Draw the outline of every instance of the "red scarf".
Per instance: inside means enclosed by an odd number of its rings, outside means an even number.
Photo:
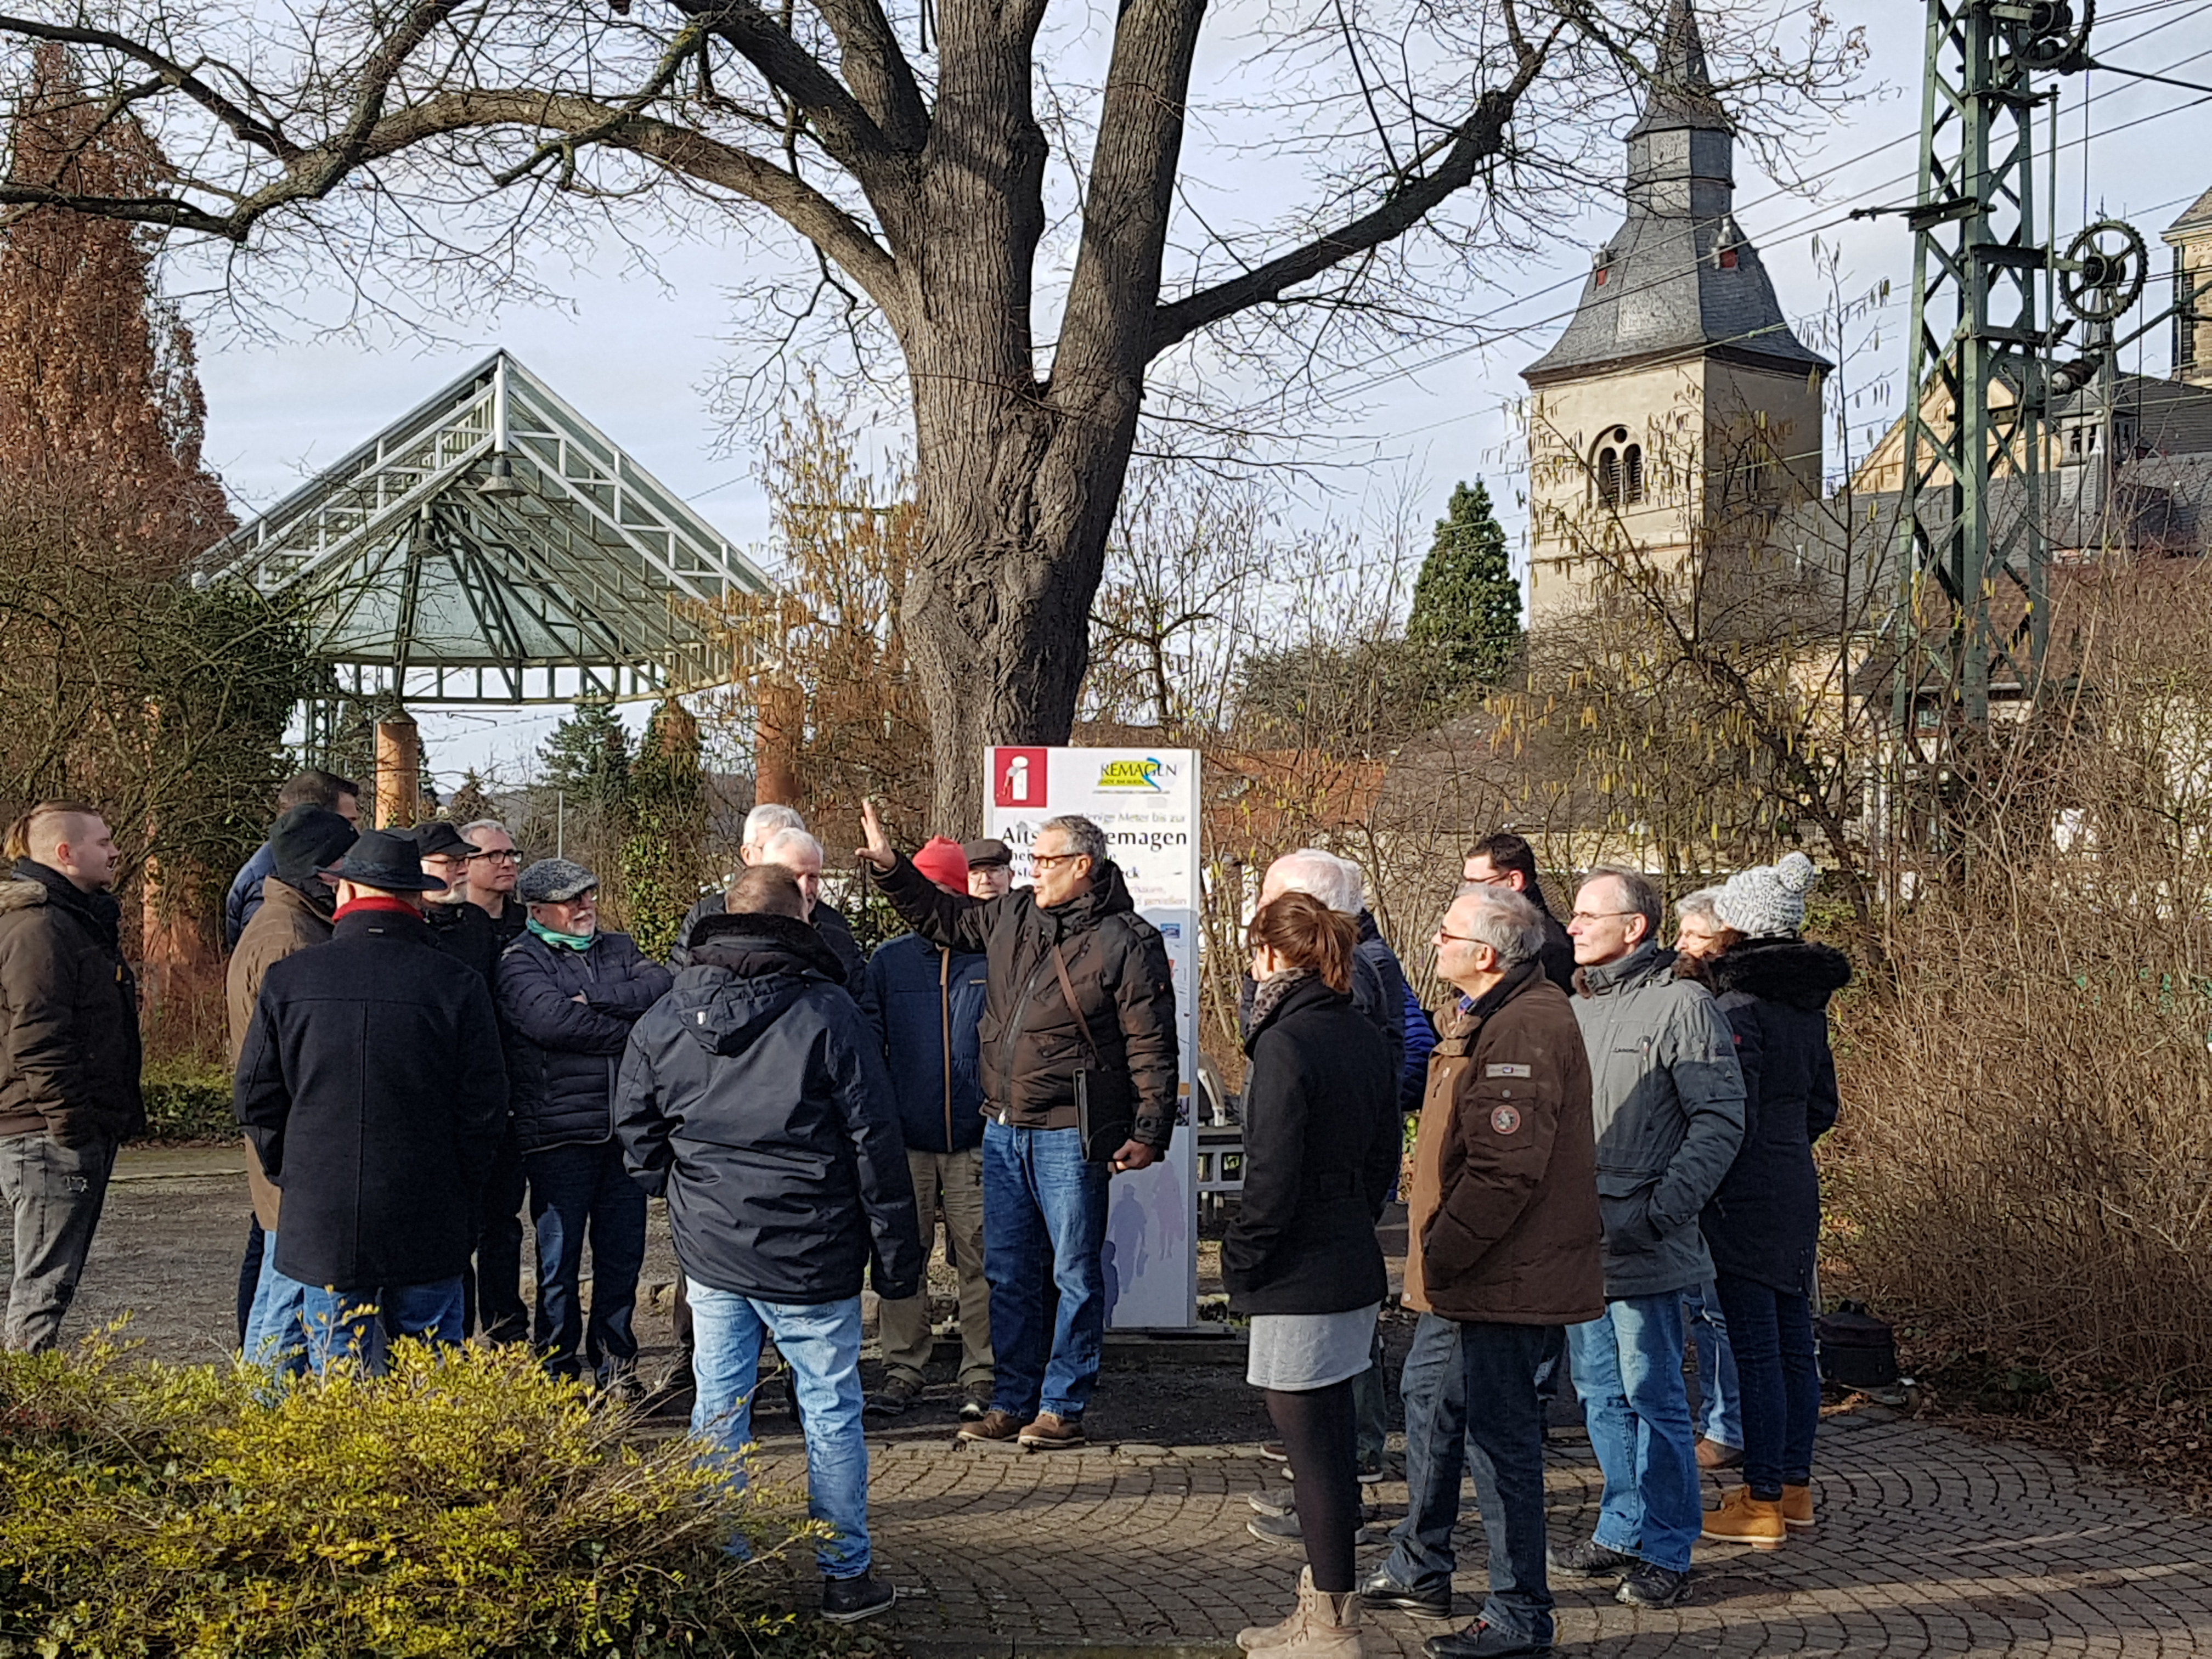
[[[368,894],[356,896],[337,908],[333,917],[334,921],[358,913],[389,913],[420,916],[419,908],[404,899],[386,894]]]

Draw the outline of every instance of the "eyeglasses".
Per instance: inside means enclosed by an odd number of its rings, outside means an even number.
[[[523,858],[521,853],[515,849],[503,849],[473,853],[467,855],[467,861],[487,860],[520,863]]]
[[[1613,912],[1594,913],[1577,910],[1571,913],[1570,922],[1585,922],[1642,914],[1639,912]]]
[[[1510,872],[1495,872],[1488,876],[1463,876],[1463,885],[1502,885],[1510,886],[1511,883]]]
[[[1031,860],[1033,868],[1043,868],[1090,855],[1079,853],[1067,853],[1060,854],[1032,854]]]
[[[1456,935],[1440,928],[1436,932],[1435,938],[1438,942],[1452,942],[1478,944],[1487,942],[1471,936]]]

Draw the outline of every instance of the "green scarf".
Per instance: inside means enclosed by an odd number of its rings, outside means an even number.
[[[596,933],[580,935],[563,933],[550,929],[532,917],[526,923],[528,930],[550,945],[580,952],[588,949],[596,939]]]

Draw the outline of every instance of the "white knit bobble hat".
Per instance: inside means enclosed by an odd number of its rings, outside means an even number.
[[[1715,914],[1723,924],[1750,939],[1792,936],[1802,927],[1806,913],[1805,895],[1819,878],[1819,871],[1802,852],[1792,852],[1774,866],[1753,867],[1730,877],[1714,899]]]

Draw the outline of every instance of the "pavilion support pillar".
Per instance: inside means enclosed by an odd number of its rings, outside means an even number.
[[[380,829],[406,828],[416,823],[420,816],[421,744],[418,725],[403,708],[375,724],[375,825]]]
[[[799,685],[771,677],[760,682],[757,704],[756,804],[799,805],[802,795],[799,761],[804,740],[805,696]]]

